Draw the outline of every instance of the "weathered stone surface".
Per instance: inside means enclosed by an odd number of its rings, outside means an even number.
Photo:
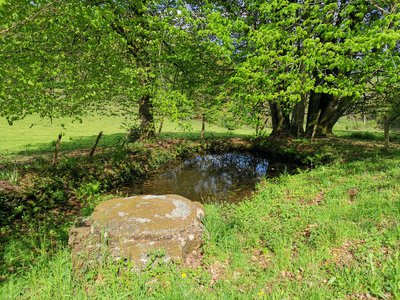
[[[165,253],[164,261],[179,261],[183,263],[187,261],[192,261],[194,256],[198,256],[198,251],[202,241],[203,228],[201,220],[204,215],[204,207],[199,203],[193,202],[181,196],[175,195],[165,195],[161,196],[147,195],[127,198],[118,198],[106,201],[97,206],[91,217],[72,228],[70,232],[69,243],[72,248],[73,263],[76,268],[82,268],[108,256],[114,260],[131,259],[138,268],[147,264],[149,260],[149,253],[160,250]]]

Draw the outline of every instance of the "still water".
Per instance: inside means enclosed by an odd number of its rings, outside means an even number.
[[[247,196],[250,196],[256,185],[263,177],[270,176],[278,171],[276,166],[271,166],[268,160],[264,158],[255,156],[249,153],[226,153],[224,154],[213,154],[197,156],[186,160],[181,163],[159,173],[150,175],[144,182],[135,186],[133,191],[137,194],[151,194],[155,195],[168,194],[179,194],[193,201],[206,202],[236,202],[241,200]],[[280,168],[286,169],[286,166],[281,165]]]

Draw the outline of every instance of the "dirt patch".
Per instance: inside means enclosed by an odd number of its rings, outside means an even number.
[[[320,191],[316,196],[310,199],[300,199],[298,202],[302,205],[314,206],[318,206],[322,204],[324,200],[324,195],[326,194],[322,191]]]
[[[304,229],[302,233],[303,237],[307,238],[306,239],[310,238],[311,235],[313,231],[319,227],[319,224],[315,223],[314,224],[310,224]]]
[[[374,300],[383,299],[388,300],[393,299],[393,297],[390,293],[386,293],[383,297],[378,297],[380,298],[371,295],[371,294],[367,292],[368,293],[360,293],[352,295],[348,297],[347,298],[347,299],[354,300]]]
[[[0,193],[9,194],[18,194],[22,192],[22,188],[19,186],[12,184],[8,181],[4,180],[0,180]]]
[[[215,285],[217,281],[221,280],[222,279],[226,276],[226,269],[228,264],[227,262],[223,262],[217,261],[210,265],[211,266],[206,267],[206,270],[210,273],[211,277],[210,282],[211,286]]]
[[[331,262],[335,264],[336,266],[341,267],[348,267],[354,264],[354,263],[356,259],[355,255],[355,251],[358,249],[359,245],[365,244],[365,241],[361,240],[362,241],[345,241],[341,246],[333,248],[331,251],[332,258]]]
[[[261,250],[259,249],[255,249],[252,254],[251,259],[252,262],[262,269],[265,270],[271,267],[272,265],[272,260],[271,256],[265,253]]]

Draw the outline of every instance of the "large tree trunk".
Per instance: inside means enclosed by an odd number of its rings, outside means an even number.
[[[269,102],[271,113],[273,132],[270,134],[274,136],[285,135],[289,134],[290,130],[290,123],[289,116],[283,110],[280,104],[275,102]]]
[[[316,93],[312,92],[310,95],[310,99],[307,120],[306,133],[308,136],[312,136],[314,132],[315,137],[324,137],[328,136],[333,135],[333,128],[336,123],[339,119],[346,111],[350,104],[349,99],[340,99],[332,95],[323,93]]]
[[[319,112],[320,108],[321,94],[311,92],[310,95],[308,110],[307,116],[306,131],[306,135],[311,137],[313,135],[314,129],[317,125],[320,117],[320,113]]]
[[[153,107],[152,100],[150,95],[143,95],[139,100],[139,108],[140,130],[140,138],[143,139],[147,139],[155,136],[155,127],[153,113]]]

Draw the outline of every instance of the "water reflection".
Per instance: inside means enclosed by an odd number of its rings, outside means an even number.
[[[145,194],[179,194],[192,200],[204,202],[209,201],[234,201],[242,198],[247,195],[250,195],[256,184],[261,178],[267,175],[269,164],[266,159],[254,156],[250,154],[227,153],[222,154],[198,156],[187,160],[178,166],[170,170],[160,174],[155,174],[145,181],[139,189],[140,193]]]

